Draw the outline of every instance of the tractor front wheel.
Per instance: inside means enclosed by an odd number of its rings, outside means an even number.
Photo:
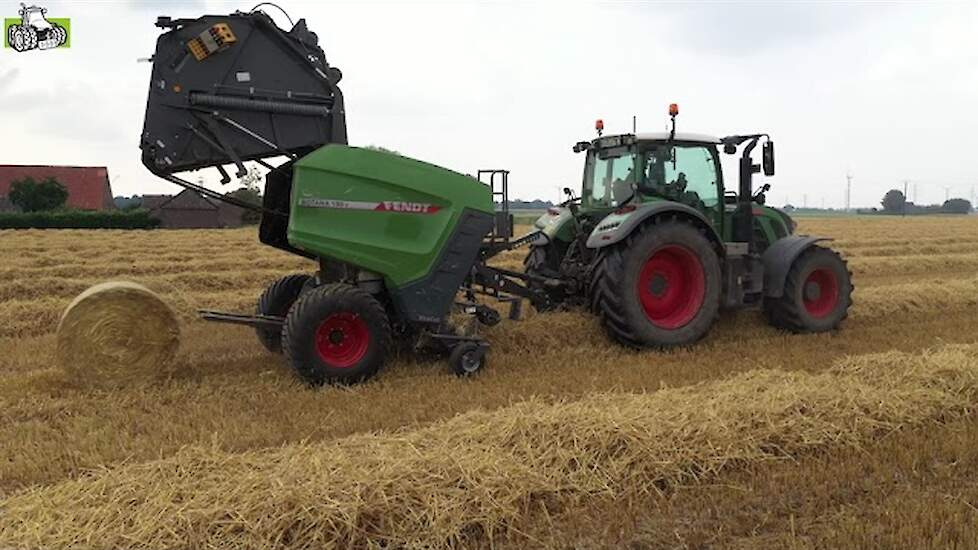
[[[852,282],[846,263],[834,250],[816,246],[802,253],[793,263],[786,277],[782,297],[764,299],[764,313],[771,325],[797,333],[823,332],[836,329],[847,316],[851,303]]]
[[[31,49],[31,32],[32,28],[20,25],[11,25],[8,29],[8,43],[16,52],[22,52]]]
[[[370,378],[382,367],[392,343],[391,329],[384,307],[372,296],[359,288],[346,284],[327,284],[304,293],[288,311],[282,333],[282,348],[289,361],[301,378],[313,385],[328,383],[356,383]]]
[[[590,287],[591,308],[600,318],[609,335],[622,344],[635,348],[650,347],[662,348],[689,345],[700,339],[708,332],[718,315],[721,290],[721,270],[718,256],[711,243],[699,228],[680,220],[666,220],[644,226],[632,234],[623,242],[605,249],[594,272]]]
[[[561,256],[559,249],[553,244],[545,246],[532,246],[523,261],[525,274],[556,279],[561,278],[560,269]],[[541,312],[553,311],[558,310],[566,297],[563,290],[559,288],[546,288],[543,283],[531,280],[527,285],[532,289],[542,290],[551,298],[544,304],[536,304],[534,308]]]
[[[281,278],[269,285],[259,298],[255,312],[260,315],[284,317],[300,295],[303,289],[312,279],[309,275],[301,274],[293,274]],[[275,353],[281,353],[282,349],[281,342],[281,330],[265,326],[257,326],[255,330],[258,338],[262,345],[269,351]]]

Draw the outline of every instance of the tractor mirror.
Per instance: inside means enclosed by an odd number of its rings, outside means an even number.
[[[772,141],[769,140],[764,143],[762,150],[762,161],[763,171],[765,176],[773,176],[775,172],[775,165],[774,146]]]

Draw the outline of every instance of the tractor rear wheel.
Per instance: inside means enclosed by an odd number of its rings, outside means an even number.
[[[721,291],[721,274],[719,258],[712,244],[699,228],[680,220],[666,220],[641,227],[624,241],[603,251],[590,284],[591,309],[600,316],[603,325],[611,337],[624,345],[637,348],[648,347],[663,348],[693,344],[708,332],[718,315]]]
[[[390,324],[383,306],[367,292],[348,284],[327,284],[304,293],[288,312],[282,333],[282,348],[291,365],[302,379],[313,385],[328,383],[356,383],[370,378],[381,368],[392,345]]]
[[[797,333],[823,332],[836,329],[845,318],[852,303],[851,296],[852,289],[851,276],[846,263],[836,251],[815,245],[802,253],[793,263],[787,275],[782,296],[777,298],[765,298],[763,308],[770,325]]]
[[[52,32],[56,38],[57,46],[59,47],[65,44],[67,40],[67,30],[59,25],[55,24],[52,24]]]
[[[259,298],[256,309],[257,315],[279,316],[284,317],[300,295],[303,289],[312,279],[309,275],[301,274],[292,274],[281,278],[269,285]],[[281,330],[264,326],[257,326],[255,330],[259,340],[268,351],[275,353],[281,353],[282,349],[281,342]]]

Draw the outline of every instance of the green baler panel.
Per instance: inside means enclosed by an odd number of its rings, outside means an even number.
[[[340,145],[327,145],[300,159],[294,168],[288,238],[292,246],[322,257],[332,258],[382,274],[390,286],[396,288],[425,276],[431,271],[446,241],[458,223],[463,210],[467,208],[491,214],[494,210],[489,187],[470,177],[433,165],[395,154]]]

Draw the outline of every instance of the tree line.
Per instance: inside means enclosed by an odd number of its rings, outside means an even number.
[[[969,200],[961,198],[951,198],[947,200],[942,204],[924,205],[919,205],[907,200],[903,192],[897,189],[890,189],[883,197],[881,201],[882,212],[889,214],[923,214],[934,213],[967,214],[973,212],[973,205]]]

